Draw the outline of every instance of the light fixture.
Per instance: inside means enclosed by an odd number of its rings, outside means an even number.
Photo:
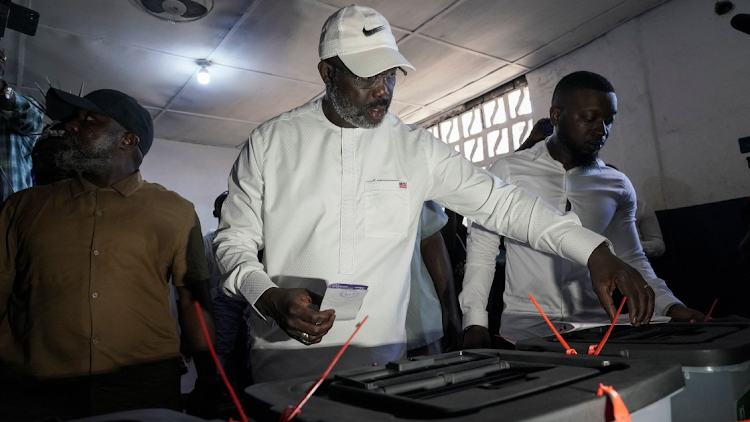
[[[211,63],[205,60],[201,60],[197,62],[201,67],[197,74],[197,80],[199,83],[204,85],[209,83],[211,78],[210,79],[210,74],[207,68]]]

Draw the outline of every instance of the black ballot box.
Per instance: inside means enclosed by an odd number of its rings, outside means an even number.
[[[535,422],[550,421],[601,422],[612,420],[612,402],[606,396],[596,396],[601,385],[612,386],[621,397],[631,414],[632,421],[668,421],[671,414],[669,397],[685,386],[679,364],[631,359],[485,349],[479,349],[394,361],[385,366],[366,367],[339,372],[330,375],[293,420],[313,422],[340,421],[370,422],[395,421],[474,421]],[[246,389],[249,416],[259,421],[276,421],[287,406],[296,406],[316,380],[311,377],[252,385]]]
[[[70,422],[206,422],[206,420],[169,409],[138,409],[113,413],[74,420]],[[221,422],[218,420],[212,420],[208,422]]]
[[[614,356],[677,363],[681,365],[686,385],[684,390],[672,398],[672,420],[677,421],[701,421],[724,422],[750,419],[750,323],[712,323],[676,323],[654,324],[637,327],[626,325],[615,326],[608,340],[600,352],[600,356]],[[579,353],[586,353],[590,345],[599,343],[609,327],[597,327],[563,334],[564,341]],[[516,350],[533,351],[564,351],[556,336],[550,336],[516,342]]]

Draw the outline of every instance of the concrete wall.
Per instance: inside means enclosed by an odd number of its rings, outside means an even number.
[[[750,136],[750,35],[732,29],[729,22],[734,13],[750,13],[750,1],[735,1],[736,8],[730,15],[718,16],[713,11],[714,2],[703,0],[674,0],[651,10],[577,50],[527,74],[535,119],[547,116],[554,86],[561,77],[576,70],[587,70],[599,73],[611,80],[617,93],[619,111],[609,140],[600,155],[603,160],[616,166],[630,177],[639,195],[658,210],[692,206],[750,195],[750,172],[746,158],[740,153],[737,138]]]
[[[193,203],[201,222],[202,231],[206,233],[209,229],[217,228],[217,220],[212,216],[214,200],[219,194],[227,189],[227,182],[230,170],[240,151],[236,149],[192,144],[159,139],[155,139],[151,149],[144,159],[141,169],[144,179],[153,183],[158,183],[176,192]]]

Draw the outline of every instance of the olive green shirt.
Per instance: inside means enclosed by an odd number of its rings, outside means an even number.
[[[178,287],[208,279],[200,226],[193,204],[161,186],[143,181],[139,171],[106,188],[98,188],[81,177],[27,189],[10,196],[0,214],[0,232],[4,251],[0,249],[0,293],[12,293],[6,317],[12,331],[13,340],[23,353],[23,369],[31,375],[42,378],[74,376],[110,372],[124,366],[179,357],[179,343],[174,320],[169,311],[169,280]],[[0,361],[10,359],[0,354]],[[4,344],[9,339],[0,337]]]

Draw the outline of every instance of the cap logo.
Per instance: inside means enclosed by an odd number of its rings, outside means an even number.
[[[385,30],[385,26],[383,25],[382,25],[369,30],[367,30],[364,26],[363,29],[363,34],[367,37],[371,36],[378,32]]]

